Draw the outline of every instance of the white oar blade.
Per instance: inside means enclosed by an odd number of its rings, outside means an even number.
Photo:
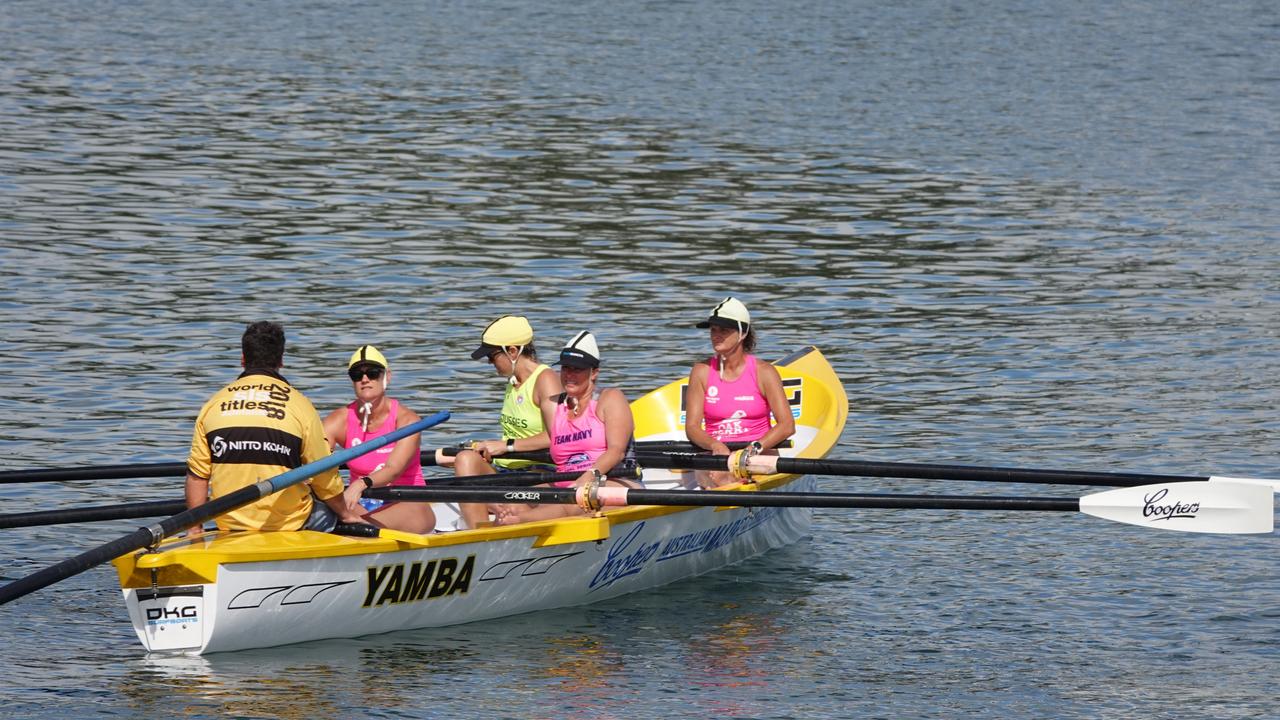
[[[1280,480],[1267,479],[1263,478],[1246,478],[1222,476],[1210,476],[1209,482],[1225,482],[1251,484],[1257,484],[1266,486],[1275,492],[1280,492]]]
[[[1180,482],[1124,488],[1088,495],[1080,499],[1080,512],[1112,521],[1154,528],[1190,532],[1236,534],[1271,533],[1274,528],[1274,503],[1272,490],[1263,484],[1222,482]]]

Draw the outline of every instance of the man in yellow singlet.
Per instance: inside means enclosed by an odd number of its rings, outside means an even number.
[[[266,321],[250,324],[242,334],[242,375],[217,393],[202,407],[194,427],[185,486],[187,508],[193,508],[258,482],[321,459],[330,454],[320,417],[309,400],[280,374],[286,338],[281,325]],[[332,530],[339,519],[345,522],[361,522],[360,516],[346,505],[340,475],[335,468],[215,518],[219,530]],[[189,537],[204,532],[199,525],[188,530]],[[323,501],[315,504],[311,493]]]

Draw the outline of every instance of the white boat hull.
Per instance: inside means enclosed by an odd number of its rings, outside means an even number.
[[[147,651],[202,653],[271,646],[319,639],[358,636],[414,628],[452,625],[546,609],[591,603],[717,570],[798,540],[809,532],[812,510],[801,508],[692,508],[612,526],[608,539],[533,548],[530,536],[378,553],[319,558],[302,563],[296,561],[240,562],[220,566],[216,583],[175,587],[124,589],[124,595],[133,624]],[[802,478],[782,486],[789,491],[811,491],[812,479]]]

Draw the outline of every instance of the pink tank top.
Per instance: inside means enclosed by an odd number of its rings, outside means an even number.
[[[348,405],[346,436],[344,447],[351,448],[365,441],[385,435],[395,430],[399,406],[397,400],[389,399],[389,412],[385,421],[380,428],[371,428],[366,432],[361,429],[362,420],[357,410],[360,404],[358,400]],[[384,466],[396,443],[392,443],[352,459],[347,464],[351,478],[355,479],[374,472]],[[420,458],[416,453],[403,472],[390,485],[426,485],[422,474]]]
[[[596,415],[597,400],[593,395],[582,415],[575,419],[570,418],[567,404],[561,402],[556,405],[551,432],[550,454],[558,472],[584,471],[589,469],[597,458],[607,450],[607,438],[604,424]],[[574,480],[552,483],[557,487],[568,487],[574,485]]]
[[[760,439],[771,429],[769,405],[759,388],[756,357],[745,355],[746,367],[740,376],[731,383],[720,378],[718,357],[711,358],[708,362],[709,368],[704,406],[704,419],[706,432],[721,442],[745,442]]]

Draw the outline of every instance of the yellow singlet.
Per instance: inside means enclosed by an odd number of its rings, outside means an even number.
[[[536,435],[544,431],[541,411],[534,399],[534,392],[539,374],[550,369],[547,365],[541,363],[519,387],[507,384],[501,414],[502,437],[507,438],[524,438]],[[494,461],[495,465],[502,468],[513,469],[529,467],[537,464],[530,461],[520,460],[504,460],[500,458]]]
[[[210,480],[211,498],[215,499],[260,481],[323,458],[330,454],[320,418],[310,401],[279,375],[255,371],[246,373],[214,395],[203,407],[196,421],[187,466],[192,475]],[[218,517],[216,521],[219,529],[296,530],[306,522],[312,508],[311,487],[320,499],[330,499],[344,490],[336,468]]]

